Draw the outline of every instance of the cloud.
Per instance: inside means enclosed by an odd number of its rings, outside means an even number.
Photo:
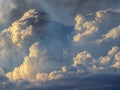
[[[35,43],[29,48],[29,53],[30,51],[29,55],[24,58],[24,60],[23,65],[22,63],[19,67],[15,67],[13,71],[12,72],[8,72],[6,75],[6,78],[7,76],[10,80],[14,81],[25,80],[31,81],[37,79],[35,80],[45,81],[49,80],[58,79],[62,77],[63,77],[62,72],[60,71],[52,71],[49,73],[43,73],[47,71],[47,68],[51,69],[50,68],[50,66],[54,63],[50,63],[50,61],[48,61],[46,55],[47,51],[45,47],[41,45],[37,42]]]
[[[29,55],[24,58],[24,60],[23,65],[22,63],[19,67],[15,67],[13,71],[12,72],[8,72],[6,75],[9,79],[13,81],[26,80],[31,81],[35,79],[44,81],[47,80],[57,79],[63,76],[61,75],[63,74],[58,74],[62,72],[56,71],[50,72],[49,74],[45,73],[42,72],[46,72],[48,71],[47,68],[51,69],[50,68],[50,66],[54,64],[52,63],[51,62],[47,60],[47,56],[46,55],[47,51],[45,47],[41,45],[37,42],[33,44],[29,49]]]
[[[35,50],[34,50],[29,47],[36,42],[44,44],[42,46],[42,47],[47,48],[49,51],[46,56],[50,61],[49,62],[45,61],[49,68],[48,63],[53,63],[52,65],[54,67],[51,67],[53,70],[56,65],[54,63],[56,63],[58,64],[58,66],[57,68],[63,65],[57,63],[57,61],[53,58],[59,59],[59,57],[56,58],[56,56],[60,56],[65,55],[60,53],[65,51],[62,50],[64,50],[62,45],[65,44],[62,40],[66,40],[66,43],[69,42],[65,39],[67,39],[68,35],[66,34],[71,33],[71,30],[68,31],[68,29],[69,27],[64,26],[64,25],[53,21],[49,22],[49,17],[47,17],[45,13],[37,11],[37,10],[32,9],[28,11],[21,17],[21,18],[13,23],[10,27],[6,29],[1,32],[1,52],[1,66],[6,70],[4,71],[10,71],[14,67],[19,66],[22,62],[25,56],[25,59],[31,59],[27,57],[34,57],[39,60],[41,58],[38,54],[37,56],[36,54],[40,51],[36,49],[34,48],[38,48],[36,47],[37,46],[33,47]],[[30,48],[30,52],[28,56],[26,56],[29,48]],[[53,45],[55,45],[58,44],[58,46],[55,46],[53,49]],[[15,57],[16,55],[17,53],[19,56],[20,57]],[[65,27],[66,31],[63,31]],[[52,32],[55,30],[56,30],[54,33]],[[58,37],[58,32],[60,32]],[[35,54],[36,56],[32,56]],[[67,43],[66,46],[67,48]],[[45,69],[44,67],[43,69]],[[47,27],[44,27],[45,26]],[[54,29],[55,28],[57,29]],[[10,58],[7,58],[8,57]],[[11,61],[13,62],[10,62]],[[37,64],[37,61],[36,62]],[[6,69],[7,67],[7,70]]]
[[[27,44],[25,39],[30,40],[29,54],[24,58],[23,62],[19,67],[15,67],[13,71],[7,73],[6,75],[10,80],[15,81],[23,80],[34,81],[32,80],[45,81],[52,80],[61,78],[66,77],[66,75],[71,75],[70,73],[76,74],[87,73],[87,72],[98,73],[98,72],[105,73],[105,71],[109,71],[106,73],[116,72],[116,70],[118,70],[119,72],[118,65],[119,67],[119,62],[117,62],[114,60],[112,60],[113,54],[117,48],[118,47],[113,47],[111,51],[109,51],[107,56],[102,56],[98,58],[94,58],[95,55],[93,55],[86,50],[79,53],[76,56],[73,60],[73,64],[68,68],[65,66],[63,66],[62,68],[62,64],[58,67],[60,68],[61,65],[61,70],[58,69],[54,70],[54,64],[55,63],[51,62],[51,58],[50,58],[53,53],[54,56],[54,54],[62,56],[61,51],[63,48],[62,46],[64,41],[61,37],[65,34],[68,34],[68,32],[66,32],[63,34],[59,34],[59,36],[56,36],[57,32],[62,29],[60,25],[60,29],[53,33],[51,33],[52,28],[53,28],[54,23],[50,22],[47,24],[45,28],[44,28],[40,26],[39,29],[34,28],[41,24],[39,21],[41,20],[39,15],[41,15],[38,11],[34,10],[29,10],[18,20],[12,24],[12,26],[8,28],[8,30],[3,31],[3,35],[5,33],[10,33],[12,41],[15,45],[23,47],[27,47],[25,45]],[[77,30],[73,32],[77,32],[77,36],[73,36],[74,41],[78,43],[82,41],[86,42],[87,38],[88,39],[92,40],[96,33],[98,33],[103,26],[102,21],[103,23],[110,22],[107,20],[101,19],[104,18],[100,13],[104,11],[99,11],[94,15],[96,15],[94,18],[90,16],[87,16],[86,18],[82,15],[77,15],[75,19],[76,21],[75,29]],[[43,43],[41,41],[42,38],[40,37],[38,41],[36,43],[37,38],[38,37],[34,35],[36,35],[39,33],[35,33],[35,30],[41,34],[42,35],[46,35],[46,37],[44,37],[44,42],[48,40],[50,41],[49,44]],[[54,47],[53,50],[49,49],[55,45],[56,44],[59,46]],[[46,33],[42,33],[41,29],[45,29],[48,31],[43,31]],[[74,47],[74,42],[73,44],[68,48]],[[81,46],[85,44],[85,43],[81,44],[78,44],[78,46]],[[107,13],[109,16],[109,12],[105,11],[105,15]],[[55,48],[57,47],[57,53],[55,53],[56,49]],[[64,45],[64,49],[67,50],[65,46]],[[72,36],[72,33],[70,33],[70,36]],[[53,65],[53,66],[51,69],[50,66]],[[115,70],[114,72],[113,68],[117,69]],[[56,37],[54,40],[53,37]],[[68,54],[68,56],[70,55],[72,54]],[[24,44],[23,46],[22,43],[24,43]],[[88,43],[91,44],[92,46],[92,43]],[[29,39],[32,38],[34,38],[33,39]],[[36,37],[36,40],[33,40],[35,39]],[[77,52],[76,50],[75,54]],[[49,68],[49,70],[46,69]],[[65,77],[64,74],[66,74]],[[60,23],[58,26],[59,27]],[[101,35],[103,34],[102,32]],[[63,59],[64,61],[64,56]],[[14,28],[15,26],[15,30]],[[59,51],[60,49],[60,53]]]
[[[88,52],[84,51],[82,52],[77,54],[77,55],[74,59],[73,66],[75,67],[80,64],[86,65],[87,63],[88,61],[88,63],[92,61],[90,61],[88,60],[92,58],[92,57]]]
[[[73,40],[76,42],[80,42],[81,40],[81,42],[87,38],[89,37],[90,40],[90,38],[93,39],[92,37],[96,36],[96,34],[100,34],[96,37],[99,38],[101,37],[99,35],[103,36],[103,40],[106,39],[112,38],[115,39],[119,37],[119,23],[120,21],[116,19],[118,18],[120,13],[113,10],[99,10],[101,11],[97,11],[95,15],[91,15],[87,14],[89,15],[85,17],[86,16],[80,15],[76,15],[75,20],[76,22],[75,29],[77,33],[73,38]],[[114,24],[110,21],[115,21],[115,23]],[[111,30],[109,30],[109,27],[106,26],[108,26],[111,25],[110,27]],[[108,33],[106,32],[107,30],[108,32]],[[97,41],[102,41],[100,40],[99,40]],[[112,27],[113,29],[111,29]],[[106,33],[108,34],[105,34]]]
[[[1,3],[1,10],[3,14],[2,13],[2,17],[4,13],[6,19],[8,19],[6,23],[2,27],[3,23],[1,26],[1,28],[4,28],[10,25],[10,23],[11,23],[16,20],[20,17],[21,17],[22,14],[28,10],[33,8],[41,11],[47,12],[53,20],[69,25],[74,25],[74,16],[80,12],[85,15],[85,14],[94,13],[99,10],[102,10],[111,8],[115,10],[115,9],[118,10],[119,8],[119,4],[118,6],[119,1],[115,1],[111,0],[107,1],[106,0],[102,1],[98,1],[94,0],[92,2],[89,0],[83,1],[85,0],[74,1],[70,0],[72,1],[66,0],[65,1],[63,0],[60,1],[52,0],[50,3],[49,0],[43,1],[45,0],[39,0],[41,1],[37,0],[34,1],[30,0],[20,0],[22,1],[16,0],[4,0],[4,1],[2,0]],[[8,2],[9,3],[4,3],[4,2]],[[5,12],[3,11],[7,11],[7,13]],[[92,3],[93,2],[95,3]],[[64,9],[65,8],[67,9]]]
[[[40,35],[43,35],[41,29],[48,21],[48,19],[45,13],[40,12],[33,9],[31,10],[30,10],[23,15],[23,17],[22,17],[18,20],[13,23],[9,28],[3,30],[0,34],[0,43],[1,41],[0,48],[0,59],[1,57],[0,62],[1,62],[0,65],[5,71],[6,72],[10,71],[11,70],[16,66],[18,66],[22,63],[24,58],[27,54],[27,53],[26,49],[27,51],[30,45],[31,47],[31,44],[35,42],[37,37],[43,37]],[[17,57],[15,56],[18,55]]]
[[[16,8],[16,3],[15,5],[14,1],[10,0],[1,0],[0,3],[0,22],[1,20],[0,24],[3,23],[7,22],[9,20],[8,16],[11,11]],[[7,3],[6,4],[6,2],[7,2]]]
[[[47,68],[47,64],[45,63],[44,62],[45,58],[44,54],[46,53],[45,47],[44,47],[40,45],[38,44],[40,43],[34,43],[29,49],[30,52],[29,55],[24,58],[24,60],[23,65],[22,63],[19,67],[13,68],[15,69],[11,72],[7,73],[7,75],[6,75],[9,79],[14,81],[19,80],[23,80],[21,79],[26,80],[31,80],[35,78],[35,75],[39,72],[41,72],[46,69],[45,68],[43,65],[45,65]]]
[[[43,17],[41,13],[41,17],[40,15],[39,17],[40,13],[40,12],[37,11],[33,9],[34,10],[30,10],[24,14],[21,18],[13,23],[12,26],[9,27],[7,32],[9,32],[11,36],[12,40],[12,42],[18,46],[22,46],[20,45],[27,40],[29,39],[27,38],[33,38],[34,34],[33,36],[34,31],[34,27],[35,28],[38,28],[34,26],[36,26],[36,24],[42,23],[40,24],[41,26],[44,25],[45,22],[47,22],[47,20],[44,20],[47,19],[47,18],[44,19],[44,15]]]
[[[5,73],[1,67],[0,69],[0,76],[4,76],[5,74]]]
[[[119,50],[117,46],[113,47],[112,48],[108,53],[106,57],[102,57],[100,58],[100,62],[101,64],[106,66],[110,64],[112,62],[111,58],[112,60],[112,58],[118,51]]]
[[[57,80],[55,79],[65,78],[65,77],[73,75],[74,76],[84,73],[89,73],[87,72],[94,73],[102,73],[106,74],[113,73],[119,73],[119,64],[120,62],[116,60],[116,54],[118,58],[119,53],[119,49],[118,47],[114,47],[108,52],[107,56],[103,56],[99,58],[97,59],[99,60],[95,60],[88,52],[84,51],[80,53],[79,52],[73,60],[73,64],[68,68],[65,66],[62,67],[61,70],[56,71],[52,71],[49,73],[44,73],[45,71],[45,66],[44,68],[43,65],[46,66],[46,62],[44,58],[45,58],[44,53],[45,55],[46,51],[44,51],[43,47],[39,47],[42,49],[38,49],[36,45],[38,45],[38,43],[36,43],[31,46],[29,56],[26,56],[24,60],[23,64],[20,65],[20,67],[16,67],[13,71],[6,74],[6,75],[9,79],[13,81],[26,80],[31,81],[36,80],[41,82],[42,81]],[[74,70],[72,70],[72,67],[74,67]],[[43,67],[43,71],[42,68],[42,66]]]
[[[24,52],[19,48],[18,48],[14,45],[13,44],[11,41],[11,38],[10,38],[8,33],[0,33],[0,43],[1,41],[0,46],[0,65],[4,70],[6,72],[13,69],[15,66],[20,65],[18,64],[22,62],[21,58],[22,59],[24,57],[25,53],[26,52]],[[17,57],[15,56],[18,55]]]
[[[109,1],[103,0],[105,1],[99,1],[93,0],[92,2],[89,0],[84,1],[84,0],[73,1],[71,0],[72,1],[66,0],[65,1],[63,0],[60,1],[52,0],[50,3],[49,0],[44,1],[42,0],[41,1],[37,1],[39,4],[40,2],[40,4],[45,11],[48,12],[51,17],[55,20],[62,23],[69,25],[74,25],[74,19],[73,19],[75,15],[79,13],[84,14],[95,13],[96,11],[101,10],[112,8],[117,8],[120,6],[116,4],[120,3],[118,2],[120,1],[115,1],[111,0]],[[34,2],[30,1],[28,2],[32,3]],[[113,3],[114,1],[114,5]],[[67,9],[64,9],[65,8]]]
[[[118,39],[120,35],[120,26],[114,28],[110,30],[109,31],[109,32],[102,36],[104,37],[98,41],[100,42],[106,41],[112,39],[114,39],[112,40],[117,39]]]
[[[62,90],[60,89],[64,90],[68,89],[71,90],[78,89],[93,90],[102,90],[100,89],[104,90],[108,90],[112,88],[112,90],[117,89],[119,89],[119,81],[120,83],[119,79],[119,75],[92,75],[92,76],[90,75],[84,78],[77,77],[75,78],[70,78],[55,80],[48,82],[47,81],[44,87],[40,86],[33,87],[25,89],[22,90],[41,90],[39,89],[46,90],[57,90],[55,89]],[[97,82],[96,80],[97,78]]]
[[[120,52],[119,52],[115,55],[115,58],[118,62],[120,59]]]
[[[114,80],[119,80],[118,78],[116,79],[115,77],[120,74],[120,54],[119,31],[120,23],[119,19],[120,15],[118,1],[112,1],[114,0],[107,1],[105,0],[101,1],[97,1],[93,0],[92,2],[88,0],[85,1],[81,0],[78,1],[62,0],[61,1],[53,0],[51,2],[42,0],[38,0],[34,1],[30,0],[22,1],[17,0],[13,1],[8,1],[12,4],[16,6],[12,8],[8,5],[4,3],[5,7],[10,8],[5,19],[4,25],[13,22],[9,27],[1,31],[0,36],[0,81],[0,86],[2,90],[8,90],[9,87],[12,90],[33,90],[33,89],[37,90],[41,89],[43,90],[47,90],[48,88],[53,90],[60,89],[64,90],[68,89],[72,90],[77,89],[94,90],[108,89],[120,86],[116,85],[120,82],[114,82]],[[108,77],[104,75],[111,76],[107,80],[103,77]],[[76,23],[74,24],[74,18]],[[102,80],[98,78],[99,76]]]
[[[70,69],[68,69],[67,73],[69,74],[70,71],[71,73],[71,69],[73,72],[73,73],[78,74],[85,73],[89,73],[87,72],[92,73],[99,73],[104,74],[115,73],[113,74],[117,73],[115,74],[119,73],[119,66],[120,62],[118,58],[116,60],[116,57],[119,57],[119,53],[120,51],[119,47],[115,46],[113,47],[112,48],[112,49],[108,51],[108,53],[106,56],[102,56],[98,58],[94,58],[91,54],[86,51],[81,52],[76,55],[77,56],[73,58],[73,63],[71,67],[73,67],[74,67],[73,71],[72,68]]]

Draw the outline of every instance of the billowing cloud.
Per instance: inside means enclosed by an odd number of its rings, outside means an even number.
[[[42,33],[41,29],[47,22],[48,18],[43,18],[46,17],[46,14],[35,10],[33,9],[29,11],[24,14],[23,17],[22,17],[18,20],[13,23],[10,27],[4,30],[0,33],[0,42],[1,42],[0,46],[0,50],[1,64],[0,62],[1,67],[5,69],[5,71],[6,71],[13,69],[14,66],[18,66],[23,60],[22,60],[26,54],[26,51],[25,50],[31,46],[32,42],[36,41],[35,40],[35,36],[37,37],[41,37]],[[38,31],[39,29],[39,33],[34,32],[34,31]],[[40,24],[39,28],[37,27],[38,25],[36,24]],[[39,35],[39,36],[36,35],[40,34]],[[17,57],[15,56],[18,55]],[[39,16],[40,15],[42,16]]]
[[[21,0],[23,1],[15,0],[6,0],[0,2],[0,4],[4,6],[0,8],[0,18],[1,16],[0,28],[7,28],[0,31],[0,37],[0,89],[4,90],[8,90],[9,87],[12,90],[41,90],[57,90],[61,89],[63,90],[70,89],[68,90],[80,89],[91,90],[112,89],[110,88],[118,89],[119,87],[118,82],[119,84],[120,66],[120,19],[119,1],[109,0],[111,1],[102,0],[104,1],[100,1],[92,0],[94,1],[86,0],[87,1],[81,0],[76,1],[68,0],[63,0],[59,1],[55,0],[51,0],[51,2],[48,0],[34,0],[36,1],[28,0]],[[6,5],[5,1],[9,1]]]
[[[74,36],[73,40],[76,42],[78,42],[83,38],[93,34],[96,32],[97,32],[98,29],[96,23],[97,25],[97,22],[93,20],[94,21],[86,21],[83,16],[79,15],[78,14],[75,18],[76,21],[75,30],[77,30],[78,33]]]
[[[21,79],[28,80],[33,80],[31,79],[35,78],[35,76],[38,72],[42,72],[47,66],[45,62],[44,64],[45,56],[44,55],[46,52],[47,51],[43,48],[45,47],[39,46],[39,43],[35,43],[30,47],[29,51],[30,51],[29,55],[24,58],[24,60],[23,64],[20,65],[20,67],[16,67],[13,72],[9,72],[7,75],[7,77],[8,77],[12,80],[23,80]],[[46,66],[45,68],[43,65],[45,65]]]
[[[95,34],[99,34],[97,37],[97,38],[101,36],[98,36],[101,35],[103,36],[103,41],[104,39],[108,39],[110,38],[115,39],[119,37],[119,23],[120,21],[116,19],[119,17],[120,13],[113,10],[100,10],[102,11],[97,11],[95,15],[94,16],[90,15],[89,15],[85,17],[82,15],[77,15],[75,18],[76,23],[75,28],[75,29],[77,33],[74,37],[73,40],[76,42],[82,41],[83,38],[85,41],[85,38],[90,37],[88,38],[95,36],[97,35]],[[111,21],[115,21],[115,22],[113,25]],[[108,29],[110,28],[106,26],[108,26],[111,25],[110,27],[111,30]],[[108,31],[110,31],[106,34],[105,34],[107,30]],[[99,42],[102,41],[102,40],[98,40]]]
[[[74,65],[75,67],[80,64],[82,64],[88,66],[86,65],[88,61],[88,65],[90,61],[91,62],[89,59],[93,58],[92,57],[88,52],[84,51],[78,54],[77,55],[74,59],[73,67]]]
[[[98,41],[100,42],[106,41],[111,39],[113,39],[111,40],[118,39],[120,36],[120,26],[114,28],[104,35],[103,34],[103,38]]]
[[[32,37],[34,32],[33,30],[35,30],[33,29],[38,27],[35,27],[35,25],[40,23],[40,19],[41,21],[41,24],[39,25],[44,25],[44,21],[45,22],[47,22],[47,20],[45,21],[46,17],[45,19],[44,18],[41,13],[41,17],[40,15],[39,17],[40,13],[40,12],[37,11],[33,9],[34,10],[30,10],[23,15],[23,17],[22,17],[18,20],[12,24],[13,25],[9,27],[7,32],[9,32],[11,36],[12,40],[12,42],[18,46],[21,46],[21,43],[22,45],[24,41],[28,40],[28,38],[34,38]],[[45,20],[43,20],[41,19],[44,19]]]

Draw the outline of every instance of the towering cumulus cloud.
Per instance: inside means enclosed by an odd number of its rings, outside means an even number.
[[[37,28],[37,24],[39,24],[40,22],[41,28],[45,23],[46,22],[48,21],[44,19],[48,19],[44,17],[43,16],[44,15],[41,15],[45,13],[39,14],[41,13],[39,12],[37,12],[37,11],[33,9],[34,10],[30,10],[23,15],[23,17],[19,18],[21,19],[17,21],[12,24],[13,25],[8,28],[8,32],[11,34],[12,42],[18,46],[19,46],[26,40],[28,39],[26,38],[32,38],[34,32],[34,28]],[[38,16],[40,15],[42,16]],[[45,20],[42,20],[43,19]]]
[[[104,0],[100,1],[92,0],[50,0],[52,1],[46,0],[10,0],[1,0],[0,3],[0,50],[0,90],[112,90],[119,90],[120,88],[120,34],[120,0]]]
[[[43,63],[46,67],[47,65],[44,64],[44,59],[45,61],[44,53],[45,55],[46,51],[43,46],[42,48],[39,44],[40,43],[35,43],[30,47],[29,51],[30,51],[29,55],[24,58],[24,60],[23,64],[20,65],[20,67],[16,67],[13,72],[8,73],[7,76],[8,77],[12,80],[18,80],[22,79],[31,80],[34,78],[35,78],[36,73],[40,72],[41,71],[45,69],[43,68],[47,68],[42,65]]]

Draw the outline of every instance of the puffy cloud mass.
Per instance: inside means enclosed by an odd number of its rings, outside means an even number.
[[[98,30],[96,21],[92,20],[94,21],[86,21],[83,16],[79,15],[78,14],[75,18],[76,22],[75,29],[76,30],[79,32],[74,36],[73,40],[76,42],[79,42],[81,39],[85,37],[93,34]]]
[[[103,40],[111,39],[112,37],[113,40],[120,37],[120,26],[119,26],[115,28],[114,28],[108,32],[108,33],[104,35]]]
[[[119,80],[120,70],[120,19],[119,0],[113,1],[115,0],[105,1],[107,0],[100,1],[92,0],[94,1],[86,0],[72,0],[51,0],[51,2],[48,0],[34,0],[36,1],[28,0],[4,0],[0,0],[0,29],[6,27],[6,29],[0,30],[0,90],[8,90],[8,88],[11,90],[60,90],[76,90],[80,89],[89,90],[99,90],[119,89],[119,85],[120,79]],[[4,3],[7,1],[9,3]]]
[[[9,27],[7,32],[9,32],[11,36],[12,40],[12,42],[18,46],[22,46],[20,45],[24,43],[23,42],[28,40],[28,38],[32,38],[33,34],[34,30],[33,32],[34,28],[38,28],[34,26],[37,26],[35,25],[41,22],[39,21],[43,22],[39,25],[43,24],[41,25],[44,25],[44,22],[47,22],[47,16],[44,20],[44,16],[43,18],[42,13],[40,17],[39,14],[40,16],[40,12],[37,11],[33,9],[34,10],[30,10],[23,15],[23,17],[22,17],[18,20],[13,23],[12,26]],[[41,20],[42,18],[43,20]]]
[[[39,72],[41,72],[48,66],[44,64],[46,64],[44,61],[45,59],[44,53],[45,55],[46,51],[41,45],[38,44],[40,43],[35,43],[30,47],[29,51],[30,51],[29,55],[24,58],[24,60],[23,64],[20,65],[20,67],[16,67],[13,72],[11,72],[7,73],[7,77],[8,77],[12,80],[22,80],[23,79],[27,80],[31,80],[36,77],[34,76]],[[46,66],[44,68],[43,64],[44,65]]]

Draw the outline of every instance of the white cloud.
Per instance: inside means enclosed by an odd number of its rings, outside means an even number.
[[[85,65],[86,67],[89,66],[89,65],[92,61],[92,57],[88,52],[84,51],[82,52],[77,54],[73,61],[73,65],[71,66],[77,67],[77,65]]]
[[[77,33],[73,38],[73,41],[76,42],[80,42],[81,40],[93,35],[94,33],[98,31],[98,29],[97,22],[95,20],[89,21],[88,22],[86,18],[85,20],[85,17],[81,15],[77,15],[75,18],[76,23],[75,28],[75,29]]]
[[[120,67],[119,66],[120,62],[118,58],[120,56],[119,53],[120,50],[119,47],[115,46],[113,47],[112,48],[112,49],[107,52],[109,53],[105,56],[102,56],[98,58],[93,58],[95,57],[91,56],[91,54],[86,51],[81,52],[77,54],[75,58],[74,57],[72,66],[76,68],[75,71],[75,72],[79,74],[80,72],[80,74],[83,73],[91,72],[94,73],[107,73],[105,74],[110,73],[120,73],[118,72]],[[68,72],[70,72],[69,70]]]
[[[116,62],[116,63],[111,66],[118,69],[120,69],[120,62]]]
[[[98,44],[99,43],[100,43],[106,40],[113,39],[118,39],[120,35],[119,32],[120,29],[118,28],[120,27],[119,24],[120,21],[116,18],[119,18],[120,13],[110,9],[106,9],[108,10],[102,10],[98,11],[94,14],[90,14],[89,16],[89,14],[85,16],[80,14],[76,15],[75,20],[76,21],[75,28],[76,32],[75,30],[75,34],[73,38],[73,41],[79,43],[88,42],[93,41],[91,42],[96,42],[93,40],[96,40]],[[98,39],[100,38],[102,37],[102,39]],[[111,23],[114,22],[116,23]],[[109,26],[111,27],[108,27]]]
[[[38,72],[43,72],[41,71],[45,70],[47,64],[46,64],[44,60],[45,60],[45,58],[44,54],[46,54],[47,50],[46,52],[45,46],[44,48],[41,44],[40,46],[39,43],[35,43],[30,47],[29,51],[30,51],[29,55],[24,58],[24,60],[23,65],[22,63],[19,67],[15,67],[13,71],[6,74],[6,75],[9,79],[14,81],[24,79],[22,80],[26,79],[24,80],[30,80],[34,79],[36,75]]]
[[[118,26],[110,30],[105,34],[103,34],[101,39],[97,40],[99,44],[100,43],[107,41],[115,40],[119,39],[120,35],[120,26]]]
[[[61,71],[53,71],[49,73],[49,78],[50,80],[59,79],[63,77],[63,75]]]
[[[112,60],[113,56],[119,51],[119,49],[116,45],[115,47],[111,47],[113,48],[108,52],[107,56],[103,57],[100,57],[100,63],[105,66],[109,65],[109,64],[114,61]]]
[[[64,73],[68,71],[67,67],[65,66],[64,65],[61,69],[62,72]]]
[[[108,33],[104,35],[104,38],[105,40],[110,38],[115,39],[119,38],[120,36],[120,26],[117,27],[112,29],[108,32]]]
[[[32,25],[36,23],[39,21],[39,16],[38,12],[33,9],[34,10],[30,10],[24,14],[21,18],[13,23],[12,26],[11,25],[8,29],[8,33],[9,31],[12,39],[12,42],[18,46],[22,46],[20,45],[23,44],[24,41],[29,40],[27,39],[31,37],[32,39],[33,33],[34,28],[33,30],[34,26]]]
[[[48,74],[46,73],[37,73],[36,78],[36,80],[41,81],[45,81],[49,80]]]
[[[85,19],[83,15],[77,15],[75,18],[76,23],[75,28],[75,30],[81,30],[82,29],[82,25],[85,21]]]
[[[118,52],[115,56],[115,60],[120,61],[120,52]]]

